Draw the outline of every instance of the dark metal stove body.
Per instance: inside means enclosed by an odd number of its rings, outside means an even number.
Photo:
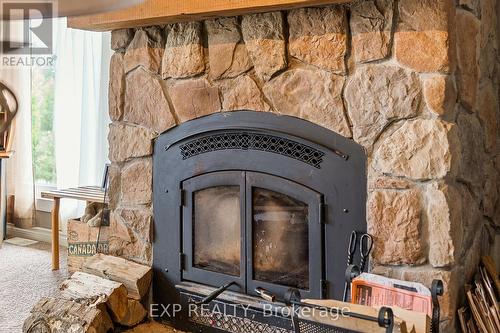
[[[366,232],[366,160],[364,150],[356,143],[326,129],[298,118],[251,111],[239,111],[212,115],[187,122],[163,134],[156,140],[153,166],[154,213],[155,217],[153,262],[154,272],[154,301],[161,304],[185,303],[192,293],[193,298],[204,296],[178,287],[184,282],[194,282],[215,287],[231,281],[238,282],[231,290],[240,294],[257,296],[255,288],[264,288],[279,297],[290,286],[298,288],[304,297],[341,299],[343,289],[347,243],[352,230]],[[199,214],[210,215],[221,200],[203,199],[212,192],[229,203],[222,210],[232,214],[227,226],[217,229],[228,234],[228,244],[222,244],[227,251],[210,250],[210,243],[200,245],[198,235],[212,232],[205,227],[210,222]],[[298,221],[281,228],[277,239],[284,240],[273,249],[262,250],[256,242],[257,235],[268,235],[270,222],[284,219]],[[282,272],[287,265],[294,267],[305,261],[307,268],[287,275]],[[284,218],[283,211],[262,204],[267,198],[288,210]],[[183,328],[187,318],[185,313],[176,318]],[[207,247],[208,259],[203,259],[198,248]],[[211,247],[221,246],[220,237],[217,233]],[[236,257],[240,257],[236,265],[227,264]],[[281,272],[280,279],[276,279],[273,269]],[[276,261],[276,268],[262,268]],[[212,251],[222,260],[215,263]],[[223,220],[227,217],[219,214],[216,220]],[[205,202],[205,206],[196,206],[198,202]],[[276,253],[284,253],[280,259]]]

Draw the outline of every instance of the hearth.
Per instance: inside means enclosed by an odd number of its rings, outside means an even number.
[[[289,288],[297,288],[304,298],[342,298],[347,246],[351,230],[366,232],[366,175],[364,150],[357,144],[331,131],[298,118],[251,111],[239,111],[211,115],[187,122],[163,134],[156,140],[153,161],[153,185],[155,222],[153,263],[154,271],[154,298],[157,303],[166,304],[198,300],[222,285],[234,282],[230,288],[232,299],[220,298],[216,302],[251,304],[255,313],[263,303],[259,290],[279,301]],[[207,326],[198,319],[185,317],[185,323]],[[253,318],[259,322],[269,322],[254,313]],[[286,329],[289,318],[284,318]]]

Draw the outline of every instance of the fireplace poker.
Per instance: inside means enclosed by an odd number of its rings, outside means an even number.
[[[325,306],[302,302],[301,295],[299,290],[294,288],[289,288],[284,295],[284,303],[288,306],[294,305],[300,307],[306,307],[328,312],[334,314],[340,314],[349,317],[375,322],[381,327],[386,328],[386,333],[392,333],[394,324],[394,317],[392,309],[384,306],[379,309],[378,317],[375,317],[351,311],[345,311],[339,308]],[[321,323],[317,323],[318,325],[322,325]]]
[[[209,303],[215,299],[221,294],[232,286],[238,284],[234,281],[232,281],[215,290],[200,301],[193,303],[198,306]]]
[[[353,257],[356,251],[357,243],[357,232],[353,229],[350,236],[348,249],[347,256],[347,267],[351,266],[353,261]],[[347,299],[348,286],[348,282],[346,280],[344,287],[343,298],[341,299],[345,302]]]

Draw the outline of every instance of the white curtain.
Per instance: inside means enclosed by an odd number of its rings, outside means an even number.
[[[7,195],[15,195],[15,209],[14,216],[16,226],[26,228],[31,227],[33,222],[34,214],[34,182],[32,162],[31,119],[31,90],[30,71],[29,67],[19,66],[17,67],[5,67],[0,70],[0,80],[14,92],[19,104],[18,112],[11,128],[13,136],[12,139],[12,155],[5,163],[6,169]]]
[[[1,198],[4,199],[4,194],[15,196],[15,202],[14,221],[17,227],[27,228],[33,226],[34,212],[34,183],[31,134],[31,77],[30,68],[25,66],[18,66],[16,67],[2,67],[0,70],[0,80],[15,94],[19,104],[18,112],[11,127],[12,143],[12,156],[5,162],[6,172],[6,185],[7,189],[2,188],[1,194]],[[23,41],[23,21],[15,21],[11,23],[11,28],[13,33],[10,37],[14,40]],[[2,203],[2,208],[4,208],[5,203]]]
[[[90,32],[66,28],[66,19],[59,19],[57,23],[57,36],[55,42],[56,66],[54,108],[54,126],[57,187],[64,188],[100,184],[108,152],[107,133],[109,124],[107,94],[108,89],[109,65],[111,54],[109,33]],[[84,205],[75,201],[65,200],[61,205],[61,230],[65,233],[67,219],[71,217],[78,217],[82,212]]]

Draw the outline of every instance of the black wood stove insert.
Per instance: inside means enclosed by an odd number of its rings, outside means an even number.
[[[279,301],[290,287],[298,289],[304,298],[326,298],[341,299],[345,280],[344,276],[348,241],[351,230],[366,232],[365,206],[366,202],[365,151],[354,142],[324,128],[298,118],[251,111],[239,111],[212,115],[187,122],[161,135],[155,143],[153,178],[155,231],[153,248],[154,284],[154,301],[165,306],[169,304],[184,304],[186,309],[174,317],[174,323],[184,328],[208,331],[253,332],[291,330],[291,320],[286,316],[269,318],[261,315],[264,304],[277,307],[283,306]],[[229,290],[208,305],[212,307],[218,304],[247,304],[253,312],[247,312],[230,315],[199,316],[187,311],[187,303],[198,301],[216,288],[231,283]],[[260,328],[251,329],[246,326],[253,324]]]

